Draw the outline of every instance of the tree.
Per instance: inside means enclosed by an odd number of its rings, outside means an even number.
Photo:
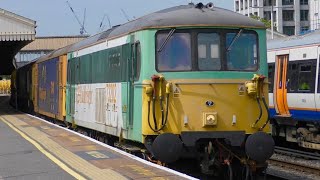
[[[271,20],[269,20],[259,17],[260,16],[251,15],[250,17],[256,20],[260,21],[265,24],[265,26],[269,29],[271,29]],[[274,25],[274,30],[276,30],[276,28]]]

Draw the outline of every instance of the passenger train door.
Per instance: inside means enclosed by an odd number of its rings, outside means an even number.
[[[285,117],[289,117],[291,116],[288,108],[287,93],[287,74],[288,66],[289,56],[288,54],[286,55],[277,55],[275,61],[275,66],[274,85],[274,104],[277,115],[278,116]]]
[[[315,93],[315,98],[316,108],[319,113],[320,111],[320,46],[318,46],[317,55],[317,62],[316,66],[317,70],[316,73],[317,71],[316,86],[317,84],[316,88],[317,86]]]

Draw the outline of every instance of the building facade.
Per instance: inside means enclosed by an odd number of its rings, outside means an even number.
[[[23,48],[16,54],[15,59],[16,66],[19,67],[33,60],[51,52],[54,50],[61,48],[66,46],[80,41],[88,37],[89,36],[85,36],[81,35],[79,36],[65,36],[45,37],[36,37],[34,41]]]
[[[310,9],[309,7],[310,13],[310,28],[311,30],[320,29],[320,0],[309,0],[310,4]]]
[[[319,21],[320,13],[318,16],[319,10],[319,0],[234,0],[234,11],[247,16],[253,15],[270,20],[273,15],[273,19],[274,29],[279,32],[288,35],[297,35],[302,34],[311,30],[320,29]]]
[[[10,75],[14,68],[13,60],[16,53],[22,48],[33,41],[35,39],[36,29],[36,21],[30,19],[0,8],[0,75]]]

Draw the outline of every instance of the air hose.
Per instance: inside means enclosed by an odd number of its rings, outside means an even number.
[[[257,95],[256,100],[259,108],[259,112],[260,112],[258,117],[253,125],[253,127],[259,122],[262,116],[262,109],[260,101],[260,99]]]
[[[153,99],[152,97],[153,103],[153,116],[155,129],[154,131],[158,129],[157,126],[157,121],[155,111],[156,94],[156,82],[159,78],[159,76],[154,76],[156,75],[152,76],[152,81],[154,82],[153,95]]]
[[[264,125],[259,129],[262,130],[263,130],[267,124],[268,124],[270,120],[270,116],[269,109],[264,96],[263,95],[262,100],[267,112],[267,120]]]
[[[266,102],[263,90],[263,88],[261,88],[262,98],[263,103],[265,108],[267,112],[267,119],[263,126],[259,128],[259,130],[263,130],[268,123],[269,123],[270,119],[270,115],[268,106]],[[263,81],[265,77],[263,77],[262,81],[263,83]]]
[[[152,80],[154,83],[153,96],[152,101],[153,111],[154,129],[152,126],[150,120],[150,100],[148,100],[148,124],[150,128],[151,129],[155,132],[159,132],[160,131],[164,128],[167,123],[168,116],[169,100],[170,89],[170,85],[169,82],[166,86],[166,113],[164,117],[163,99],[162,94],[162,89],[161,91],[163,78],[155,75],[153,77],[152,75]],[[159,78],[159,94],[161,113],[161,125],[159,129],[158,128],[156,116],[156,110],[155,112],[156,106],[156,82]]]

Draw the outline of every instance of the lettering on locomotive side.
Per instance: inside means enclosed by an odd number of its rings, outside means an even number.
[[[39,88],[39,99],[43,101],[47,100],[46,99],[46,89],[44,88]]]
[[[76,103],[79,103],[92,104],[92,93],[91,89],[86,87],[80,86],[79,85],[76,89]]]
[[[44,83],[46,80],[46,66],[42,66],[41,75],[41,79]]]
[[[55,85],[54,81],[51,81],[50,84],[50,93],[53,94],[54,94],[55,90],[54,92],[55,86]]]
[[[107,97],[107,103],[117,103],[117,96],[116,98],[117,92],[117,88],[115,83],[111,83],[106,85]]]

